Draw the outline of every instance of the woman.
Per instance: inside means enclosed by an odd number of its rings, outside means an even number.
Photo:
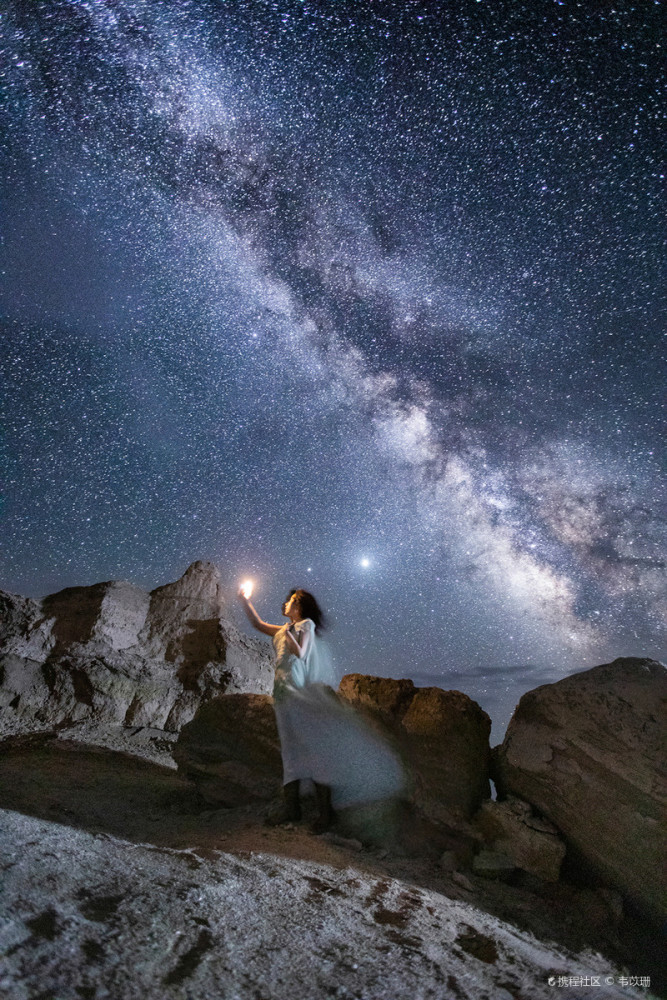
[[[252,626],[271,637],[277,658],[273,694],[282,755],[285,803],[282,809],[271,821],[277,823],[301,820],[299,787],[301,778],[311,778],[314,783],[319,815],[312,827],[314,833],[322,833],[332,825],[334,818],[331,801],[331,787],[327,780],[327,762],[318,744],[323,689],[321,685],[334,684],[334,679],[329,658],[325,655],[318,636],[323,627],[324,616],[313,595],[302,589],[291,590],[281,612],[290,620],[281,626],[263,622],[250,602],[240,590],[239,597]],[[303,690],[313,685],[320,687],[320,695]]]

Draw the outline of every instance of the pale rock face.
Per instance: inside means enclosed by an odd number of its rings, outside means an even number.
[[[113,582],[108,585],[101,604],[100,613],[93,632],[93,638],[106,642],[116,651],[130,648],[138,643],[140,630],[144,627],[150,603],[150,596],[134,585],[124,582]]]
[[[50,627],[56,652],[64,651],[76,643],[100,642],[115,650],[127,649],[137,644],[139,632],[145,621],[150,599],[148,594],[130,583],[113,581],[85,587],[72,587],[48,596],[41,601],[41,616]]]
[[[619,982],[620,974],[609,960],[589,950],[571,952],[484,911],[476,902],[472,883],[455,871],[452,877],[472,898],[469,903],[450,898],[447,892],[368,872],[362,856],[337,852],[330,862],[260,851],[229,852],[210,835],[191,838],[186,849],[129,840],[7,810],[0,812],[0,850],[6,862],[3,889],[3,949],[6,954],[0,977],[0,992],[14,998],[100,996],[121,1000],[162,1000],[267,997],[277,1000],[348,998],[439,998],[511,1000],[518,997],[545,1000],[576,994],[577,1000],[639,1000],[648,996],[646,989],[603,984]],[[600,979],[602,985],[559,991],[556,976]]]
[[[504,742],[495,752],[495,778],[500,797],[511,794],[531,803],[560,830],[566,840],[569,859],[595,873],[653,920],[662,920],[667,889],[665,878],[664,851],[667,810],[667,776],[665,750],[667,743],[667,672],[662,665],[649,659],[624,658],[535,689],[522,697],[509,726]]]
[[[66,589],[38,601],[0,592],[0,735],[91,720],[176,731],[192,718],[203,700],[223,692],[269,692],[273,674],[269,645],[242,634],[228,618],[228,599],[217,569],[212,563],[195,562],[178,581],[147,592],[127,582],[110,582]]]
[[[219,572],[212,563],[197,562],[192,564],[181,578],[173,583],[156,588],[148,595],[150,599],[144,626],[138,638],[149,655],[174,662],[181,656],[204,663],[215,658],[219,651],[219,632],[216,623],[226,609]]]
[[[46,658],[55,644],[55,638],[52,633],[51,622],[42,615],[41,602],[0,591],[0,656],[14,656],[40,662]]]

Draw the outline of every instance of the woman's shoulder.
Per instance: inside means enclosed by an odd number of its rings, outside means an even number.
[[[306,618],[301,620],[295,624],[295,629],[299,631],[307,631],[315,629],[315,625],[312,619]]]

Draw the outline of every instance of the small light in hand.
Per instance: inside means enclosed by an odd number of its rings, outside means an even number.
[[[248,579],[242,583],[240,588],[243,595],[246,599],[249,599],[252,593],[253,589],[253,581]]]

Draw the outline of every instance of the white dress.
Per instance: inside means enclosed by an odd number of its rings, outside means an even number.
[[[285,784],[300,778],[311,778],[316,781],[321,780],[313,774],[314,769],[321,773],[314,760],[316,745],[311,697],[305,697],[304,689],[311,684],[334,684],[333,671],[328,670],[325,658],[318,647],[319,643],[315,636],[315,626],[311,619],[305,619],[295,624],[294,631],[300,646],[306,633],[310,636],[305,656],[301,659],[292,652],[288,639],[289,623],[285,623],[272,639],[276,655],[276,663],[273,693],[276,717],[280,740]]]
[[[293,626],[301,646],[304,633],[309,633],[310,637],[305,656],[300,658],[290,651],[287,636],[289,624],[284,625],[272,638],[276,656],[276,668],[273,696],[283,764],[283,780],[285,784],[298,779],[309,779],[331,787],[333,803],[339,807],[377,800],[399,794],[404,785],[404,772],[398,757],[385,742],[353,709],[342,703],[332,689],[337,682],[327,646],[316,635],[314,622],[305,618]]]
[[[296,691],[310,684],[321,684],[334,685],[336,680],[330,656],[321,640],[316,637],[315,624],[311,619],[304,619],[294,624],[294,631],[301,646],[306,635],[310,636],[305,656],[299,659],[291,650],[287,636],[290,624],[286,622],[273,637],[273,643],[276,655],[276,669],[273,695],[278,699],[284,690]]]

